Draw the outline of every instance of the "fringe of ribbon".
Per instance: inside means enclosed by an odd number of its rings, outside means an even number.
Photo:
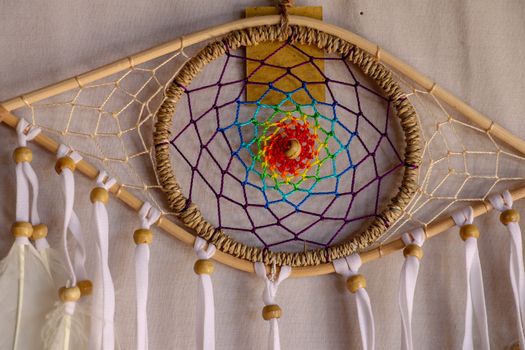
[[[476,317],[476,323],[478,327],[479,337],[481,345],[481,349],[489,349],[490,347],[487,317],[485,298],[480,260],[479,255],[477,241],[477,237],[465,237],[466,264],[467,286],[467,295],[465,315],[465,326],[463,343],[462,348],[466,350],[474,349],[473,322]],[[457,226],[462,228],[467,225],[472,225],[474,217],[472,207],[468,207],[453,214],[452,217]]]
[[[517,324],[519,339],[520,349],[525,349],[525,275],[523,254],[522,235],[518,220],[505,223],[510,236],[510,246],[509,267],[510,277],[517,315]],[[491,196],[489,200],[495,209],[503,213],[503,212],[512,210],[513,204],[513,200],[510,192],[506,191],[504,193]]]
[[[356,287],[355,290],[348,285],[350,290],[355,296],[360,330],[362,342],[362,348],[365,350],[373,350],[375,347],[375,328],[373,315],[369,296],[365,288],[367,283],[365,281]],[[362,264],[359,254],[355,253],[347,257],[334,260],[333,264],[335,271],[346,279],[348,284],[352,281],[352,277],[359,276],[358,271]]]

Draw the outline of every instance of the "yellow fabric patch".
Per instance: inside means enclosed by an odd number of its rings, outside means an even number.
[[[274,82],[274,88],[289,92],[301,87],[303,82],[323,82],[324,61],[320,59],[292,68],[290,68],[310,60],[308,56],[321,58],[325,55],[322,49],[309,45],[297,45],[306,55],[290,46],[286,46],[267,59],[273,53],[285,42],[267,42],[246,48],[246,74],[249,82],[260,82],[265,83]],[[322,7],[294,7],[289,9],[289,14],[315,18],[322,20]],[[246,97],[249,102],[259,99],[268,89],[267,85],[248,84],[246,91]],[[270,15],[278,14],[276,7],[250,7],[245,10],[246,17]],[[308,84],[307,88],[311,95],[318,101],[325,101],[325,84]],[[260,101],[266,104],[277,104],[283,100],[284,94],[272,90]],[[305,91],[301,90],[293,95],[293,100],[300,104],[312,103],[311,99]],[[265,62],[279,67],[280,68],[265,66],[261,67],[261,63],[253,60],[262,60],[266,58]]]

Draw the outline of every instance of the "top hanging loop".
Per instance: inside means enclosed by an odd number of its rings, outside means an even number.
[[[287,36],[290,35],[289,18],[289,10],[293,5],[294,0],[277,0],[277,2],[276,6],[278,9],[281,17],[280,20],[280,28],[281,32]]]

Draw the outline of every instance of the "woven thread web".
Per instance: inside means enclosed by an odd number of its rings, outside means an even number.
[[[286,244],[299,242],[298,246],[328,247],[353,228],[359,228],[379,214],[399,182],[403,163],[398,150],[404,151],[391,111],[390,101],[380,95],[364,77],[358,77],[354,69],[341,57],[311,56],[295,44],[284,43],[262,59],[249,59],[259,65],[247,76],[242,78],[225,73],[246,64],[246,57],[235,52],[227,52],[221,63],[222,69],[218,78],[204,71],[201,79],[186,88],[184,101],[180,101],[171,142],[176,152],[174,163],[182,175],[187,171],[191,174],[188,180],[188,198],[197,204],[215,201],[215,208],[203,207],[203,214],[219,228],[241,240],[243,236],[256,236],[258,244],[270,249],[279,249]],[[296,159],[288,159],[284,153],[287,140],[300,139],[301,152]],[[278,65],[278,56],[284,49],[295,50],[295,60]],[[313,80],[303,80],[295,71],[305,68],[319,73]],[[251,85],[257,85],[261,93],[255,100],[247,99],[246,91]],[[326,99],[318,100],[311,91],[320,84],[326,89]],[[292,76],[291,88],[284,90],[278,87],[280,82]],[[188,144],[196,145],[199,151],[188,157]],[[353,96],[352,100],[337,97],[345,89]],[[268,78],[268,69],[279,71],[274,78]],[[202,98],[207,93],[215,97],[210,99]],[[321,70],[319,61],[324,63],[325,71]],[[265,74],[256,74],[265,69]]]
[[[246,57],[240,52],[231,52],[212,63],[195,79],[178,105],[173,128],[173,163],[176,174],[185,194],[199,206],[207,219],[235,238],[247,244],[278,250],[294,251],[327,246],[344,239],[365,226],[397,189],[403,164],[400,155],[403,151],[401,132],[390,105],[366,78],[338,56],[311,57],[303,52],[304,62],[295,63],[316,69],[316,62],[323,60],[324,70],[319,69],[318,80],[306,81],[294,74],[295,67],[272,67],[272,63],[256,62],[267,69],[280,69],[285,77],[297,80],[298,86],[290,91],[282,90],[266,81],[254,81],[245,76]],[[153,203],[166,213],[165,203],[154,171],[151,138],[154,114],[163,99],[163,90],[187,58],[177,52],[131,68],[101,80],[13,111],[42,128],[46,133],[77,150],[86,158],[107,171],[138,196]],[[458,207],[485,198],[488,194],[510,188],[524,179],[522,173],[524,158],[492,137],[489,131],[478,128],[452,112],[432,95],[404,77],[398,75],[397,79],[418,112],[424,144],[424,153],[419,178],[420,189],[400,220],[383,236],[383,241],[414,227],[425,225]],[[286,163],[289,159],[273,159],[283,154],[271,151],[287,144],[278,140],[286,130],[302,135],[304,156],[295,165]],[[246,101],[245,90],[249,84],[260,84],[280,96],[280,104],[269,104],[262,98]],[[315,85],[324,85],[326,98],[320,101],[307,92]]]

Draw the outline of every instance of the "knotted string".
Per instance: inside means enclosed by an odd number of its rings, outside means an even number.
[[[276,306],[276,296],[279,284],[291,275],[291,267],[285,265],[281,267],[279,272],[273,273],[269,277],[266,271],[266,266],[261,262],[255,262],[254,266],[256,274],[265,282],[265,288],[262,297],[265,306]],[[273,317],[268,320],[270,323],[269,344],[268,346],[269,350],[280,350],[280,340],[278,324],[278,317]]]
[[[276,6],[278,9],[281,17],[280,18],[280,22],[281,32],[288,36],[290,34],[289,21],[289,10],[293,5],[294,1],[292,0],[277,0],[277,2]]]
[[[369,296],[365,288],[367,283],[362,283],[355,291],[351,290],[351,291],[356,297],[356,303],[361,336],[363,349],[368,350],[373,350],[375,347],[375,332],[374,319]],[[348,284],[353,276],[359,276],[358,271],[362,264],[360,256],[356,253],[347,257],[334,260],[333,263],[335,271],[346,279]]]
[[[215,337],[214,314],[214,302],[213,287],[210,273],[198,273],[200,282],[198,288],[197,311],[196,334],[197,349],[202,350],[211,350],[215,349]],[[194,245],[194,250],[199,260],[205,260],[207,261],[215,254],[216,248],[213,244],[208,244],[205,240],[197,236]]]
[[[525,324],[525,276],[523,256],[522,236],[518,220],[505,223],[510,235],[510,247],[509,266],[510,278],[513,292],[518,322],[518,328],[520,349],[525,349],[525,332],[524,328]],[[489,197],[489,201],[495,209],[501,212],[510,211],[513,206],[513,198],[509,191],[506,191],[501,194],[496,194]]]
[[[412,319],[413,306],[415,289],[420,263],[420,257],[410,254],[405,254],[405,259],[401,271],[399,297],[399,306],[402,323],[402,339],[401,349],[413,350]],[[425,231],[421,228],[402,235],[402,239],[406,247],[413,245],[421,248],[425,240]]]
[[[490,349],[486,307],[481,267],[476,237],[465,237],[466,266],[467,284],[467,295],[465,315],[465,326],[463,343],[462,348],[466,350],[474,349],[473,328],[473,318],[475,317],[478,328],[481,345],[481,349]],[[453,214],[452,217],[457,226],[462,227],[472,224],[474,216],[472,207],[468,207]]]

